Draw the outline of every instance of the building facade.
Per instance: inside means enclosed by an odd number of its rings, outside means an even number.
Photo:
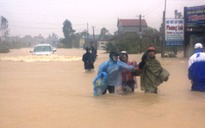
[[[147,23],[145,19],[140,19],[142,20],[138,19],[118,19],[117,24],[118,29],[118,33],[116,33],[120,35],[128,32],[132,32],[139,33],[144,31],[144,29],[147,29],[148,25],[147,27]]]

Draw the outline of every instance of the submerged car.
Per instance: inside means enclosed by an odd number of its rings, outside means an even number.
[[[35,46],[33,50],[30,50],[30,52],[34,55],[52,55],[55,51],[56,53],[56,49],[52,46],[49,44],[39,44]]]

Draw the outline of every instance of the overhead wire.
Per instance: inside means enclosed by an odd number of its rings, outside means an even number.
[[[63,1],[52,1],[54,0],[49,1],[45,1],[37,2],[37,4],[35,0],[28,1],[24,0],[20,1],[16,2],[18,3],[11,5],[13,6],[5,5],[8,3],[1,3],[0,6],[1,7],[5,6],[11,8],[9,7],[16,6],[21,7],[28,3],[33,4],[34,7],[38,7],[38,5],[49,5],[64,4],[64,2],[68,2],[68,1],[61,2]],[[54,27],[36,27],[20,25],[14,25],[9,27],[18,28],[20,28],[21,27],[25,29],[27,28],[34,29],[58,29]],[[160,1],[159,0],[158,4],[154,4],[157,6],[150,5],[153,7],[151,8],[150,8],[142,14],[144,15],[142,16],[146,16],[151,14],[163,3]],[[43,14],[39,14],[31,12],[27,13],[23,12],[24,13],[19,12],[15,12],[16,15],[29,15],[48,16],[55,16],[55,14],[52,14],[47,12]],[[62,25],[63,27],[63,20],[62,23],[51,23],[35,22],[30,22],[30,24],[34,24],[41,25],[39,24],[45,25],[49,25],[58,26]],[[81,28],[83,31],[86,27],[86,23],[84,24],[71,24],[77,28]],[[199,1],[201,0],[167,0],[170,1]],[[106,26],[112,27],[116,27],[116,23],[115,25],[111,24],[110,24]],[[16,23],[25,23],[23,22],[13,21],[9,21],[9,22]],[[67,17],[62,15],[61,13],[60,17]],[[5,13],[9,13],[11,12],[7,12]],[[155,18],[154,16],[151,18]]]
[[[162,6],[162,0],[161,1],[159,0],[157,5],[156,6],[150,5],[150,6],[154,8],[150,8],[147,12],[146,10],[142,15],[144,16],[148,15],[154,11],[154,10],[158,9],[161,4]],[[165,0],[163,0],[163,1],[164,1]]]

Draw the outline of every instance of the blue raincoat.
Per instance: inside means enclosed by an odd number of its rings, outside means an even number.
[[[106,72],[101,72],[103,73],[98,74],[96,78],[95,78],[93,82],[94,88],[93,87],[94,95],[95,96],[99,96],[100,95],[106,90],[107,86],[107,80],[108,76]]]
[[[189,78],[192,82],[192,91],[200,91],[205,92],[205,53],[200,50],[195,50],[195,54],[192,55],[189,59],[188,76]]]
[[[112,86],[117,86],[122,84],[122,80],[121,73],[122,69],[129,70],[127,71],[132,71],[134,70],[134,66],[129,65],[123,62],[119,61],[116,62],[114,61],[110,58],[110,60],[106,62],[104,62],[99,66],[98,70],[98,74],[102,73],[103,72],[107,72],[108,77],[107,80],[107,85]]]

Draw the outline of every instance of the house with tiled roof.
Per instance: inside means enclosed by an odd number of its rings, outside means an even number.
[[[148,27],[147,23],[145,19],[141,19],[141,24],[139,19],[118,19],[117,24],[118,30],[118,34],[123,34],[128,32],[132,32],[139,33],[140,31],[140,23],[141,25],[141,31],[142,31]]]

